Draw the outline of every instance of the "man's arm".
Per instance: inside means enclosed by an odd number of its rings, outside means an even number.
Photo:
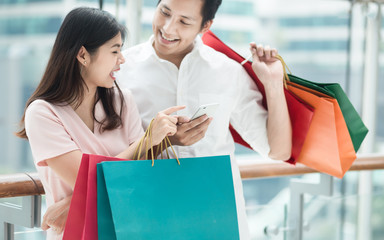
[[[283,74],[283,67],[280,61],[274,57],[278,54],[276,49],[270,49],[268,45],[265,48],[261,45],[257,45],[254,43],[250,43],[253,59],[252,68],[264,86],[267,100],[268,113],[267,128],[268,141],[270,148],[269,157],[276,160],[286,160],[290,158],[292,146],[292,129],[287,105],[284,93]]]

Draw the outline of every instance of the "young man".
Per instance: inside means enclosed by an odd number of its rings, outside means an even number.
[[[145,129],[156,112],[170,106],[185,105],[186,109],[178,112],[180,122],[176,135],[171,138],[178,157],[196,157],[231,154],[232,167],[241,239],[249,239],[241,180],[237,164],[234,159],[234,142],[228,128],[230,123],[251,146],[262,155],[274,159],[285,160],[290,157],[291,149],[291,126],[283,89],[283,73],[282,64],[275,58],[277,51],[251,43],[251,50],[253,54],[253,68],[265,88],[268,107],[268,112],[261,105],[262,96],[255,85],[241,65],[222,54],[203,44],[199,35],[208,30],[212,24],[216,12],[222,0],[159,0],[153,20],[153,35],[149,41],[126,50],[123,54],[126,60],[126,64],[122,68],[117,78],[120,86],[129,88],[133,94],[143,121]],[[189,119],[201,104],[220,103],[219,107],[212,119],[206,116],[190,121]]]

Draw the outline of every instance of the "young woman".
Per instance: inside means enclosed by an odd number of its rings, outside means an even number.
[[[65,200],[70,201],[81,159],[83,153],[96,154],[131,159],[138,141],[143,135],[141,120],[137,108],[130,92],[126,91],[121,91],[115,81],[115,73],[125,61],[121,53],[125,31],[124,27],[115,20],[113,16],[102,10],[90,8],[76,8],[67,15],[59,31],[44,75],[39,85],[28,101],[21,123],[23,127],[16,135],[29,140],[36,167],[45,189],[48,210],[43,222],[42,229],[48,229],[48,239],[61,239],[69,204]],[[158,113],[154,119],[152,130],[152,145],[157,145],[167,136],[173,135],[176,131],[177,117],[169,115],[183,108],[178,106],[169,108]],[[58,207],[51,211],[49,207],[56,203],[62,204],[62,208]]]

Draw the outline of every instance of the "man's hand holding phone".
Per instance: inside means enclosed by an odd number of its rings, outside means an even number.
[[[209,104],[207,105],[203,105],[199,107],[195,113],[191,118],[180,116],[178,118],[178,122],[177,133],[169,138],[174,146],[175,145],[185,146],[189,146],[197,142],[203,138],[209,126],[213,119],[214,118],[210,117],[214,112],[218,105],[219,104]]]
[[[209,117],[210,117],[214,114],[217,109],[219,105],[218,103],[213,103],[209,104],[205,104],[200,106],[191,118],[191,120],[193,120],[201,116],[206,115]]]

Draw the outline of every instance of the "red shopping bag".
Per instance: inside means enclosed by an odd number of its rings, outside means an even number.
[[[98,240],[98,222],[97,213],[98,209],[97,204],[97,164],[102,162],[111,161],[132,161],[132,160],[89,154],[83,154],[77,177],[66,224],[63,236],[63,240],[71,240],[75,239],[84,240]],[[154,164],[154,159],[152,143],[148,140],[151,135],[151,127],[153,120],[152,120],[145,133],[140,140],[134,152],[133,159],[140,159],[142,152],[145,152],[145,159],[148,159],[148,151],[142,149],[146,146],[150,145],[152,164]],[[158,149],[161,153],[170,146],[175,156],[178,163],[180,163],[177,157],[168,137],[165,137],[160,144]],[[168,150],[166,150],[167,156],[169,158]]]
[[[124,159],[88,154],[83,154],[71,202],[63,237],[63,240],[72,240],[76,239],[81,240],[98,240],[97,221],[97,164],[106,161],[129,161]]]
[[[294,94],[289,91],[285,89],[285,94],[291,121],[292,127],[292,151],[290,159],[286,162],[295,163],[299,156],[312,120],[313,114],[313,108],[309,105],[295,96]],[[237,53],[220,40],[219,38],[210,31],[207,31],[202,37],[203,42],[217,51],[222,52],[230,58],[240,63],[245,59]],[[267,108],[265,93],[263,84],[260,81],[254,72],[251,63],[247,61],[243,66],[251,78],[253,79],[263,96],[263,106]],[[247,147],[251,148],[241,137],[230,125],[230,130],[235,142]]]

